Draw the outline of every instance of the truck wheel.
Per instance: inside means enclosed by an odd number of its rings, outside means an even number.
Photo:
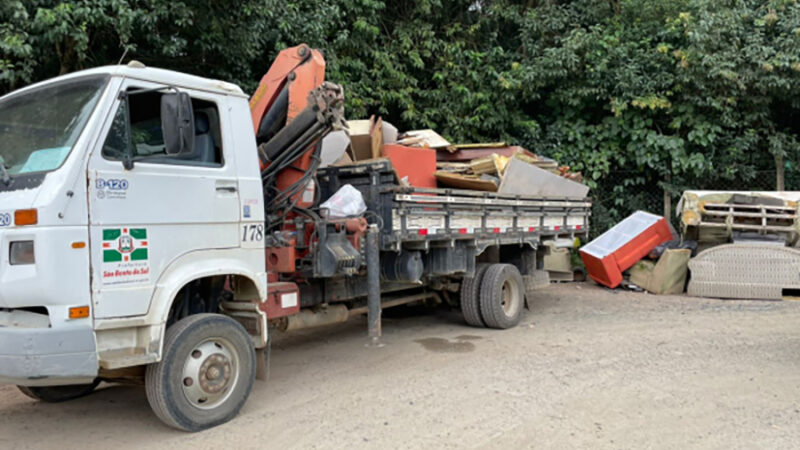
[[[229,421],[239,413],[251,391],[256,372],[255,353],[250,337],[241,325],[229,317],[217,314],[198,314],[182,319],[167,329],[161,362],[149,365],[145,377],[147,398],[155,414],[168,425],[184,431],[198,431],[216,426]]]
[[[474,277],[466,277],[462,278],[460,294],[460,304],[462,313],[467,324],[476,327],[485,327],[486,325],[481,317],[480,310],[480,290],[481,282],[487,269],[490,267],[490,264],[480,263],[476,265]]]
[[[517,325],[521,319],[522,309],[524,301],[524,283],[521,275],[515,266],[508,264],[493,264],[487,270],[481,283],[480,308],[482,317],[487,326],[491,328],[506,329]]]
[[[92,393],[98,385],[101,380],[97,379],[93,382],[88,384],[76,385],[52,386],[39,386],[33,387],[17,386],[20,391],[27,396],[33,399],[49,403],[57,403],[75,399],[86,396]]]

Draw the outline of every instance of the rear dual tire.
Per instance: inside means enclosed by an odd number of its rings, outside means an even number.
[[[481,282],[490,264],[480,263],[476,265],[475,272],[473,277],[463,277],[462,282],[460,296],[460,301],[462,313],[467,324],[476,327],[485,327],[486,325],[481,316],[480,309],[480,300]]]
[[[461,308],[466,322],[471,326],[504,329],[514,327],[520,322],[524,303],[525,290],[523,279],[517,268],[509,264],[478,264],[474,277],[464,278],[462,282],[461,293]]]

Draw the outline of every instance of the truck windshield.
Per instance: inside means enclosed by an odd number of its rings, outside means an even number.
[[[108,76],[93,76],[70,80],[16,94],[12,94],[0,100],[0,162],[11,177],[20,174],[51,171],[61,166],[78,138],[94,108],[108,80]]]

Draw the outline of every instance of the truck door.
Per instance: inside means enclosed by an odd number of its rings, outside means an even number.
[[[158,279],[173,260],[190,252],[211,249],[239,247],[239,198],[234,158],[226,158],[232,151],[226,120],[221,120],[224,96],[181,89],[191,95],[194,114],[194,151],[187,155],[166,155],[161,128],[161,97],[168,90],[157,90],[161,85],[128,79],[120,88],[128,93],[127,100],[117,100],[111,117],[107,120],[105,133],[91,154],[88,168],[93,307],[95,318],[127,317],[146,314]],[[122,164],[127,151],[131,151],[133,167],[127,171]]]

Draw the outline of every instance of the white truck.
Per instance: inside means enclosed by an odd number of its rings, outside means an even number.
[[[18,90],[0,98],[0,378],[1,384],[14,384],[31,397],[46,401],[62,401],[90,393],[100,381],[144,380],[148,399],[158,417],[177,429],[196,431],[228,421],[240,411],[266,358],[269,325],[289,329],[344,321],[353,315],[369,313],[371,337],[380,336],[380,307],[442,298],[463,309],[469,324],[504,328],[518,323],[526,290],[537,264],[536,249],[542,239],[582,236],[588,231],[589,203],[584,199],[540,199],[451,190],[420,191],[396,185],[386,162],[321,170],[315,182],[319,186],[315,206],[345,182],[362,190],[370,210],[363,218],[323,219],[311,207],[282,221],[296,223],[299,234],[275,229],[265,199],[263,166],[247,96],[234,84],[133,64],[98,68],[62,76]]]

